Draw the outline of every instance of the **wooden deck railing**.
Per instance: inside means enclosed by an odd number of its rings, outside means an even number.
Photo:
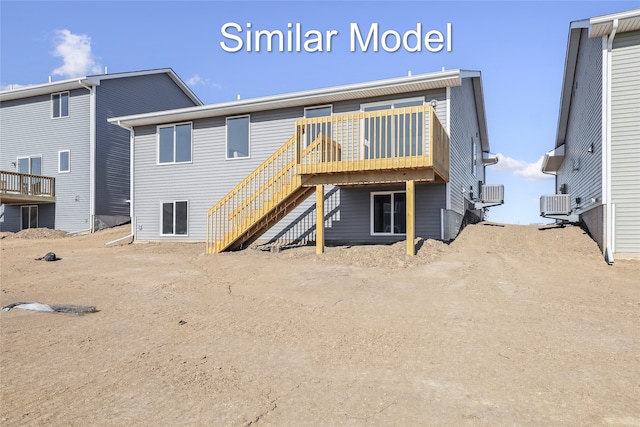
[[[4,199],[8,197],[15,198],[25,197],[25,199],[29,197],[55,197],[55,178],[51,177],[6,171],[0,171],[0,193]]]
[[[448,181],[449,173],[449,137],[431,105],[368,112],[340,114],[330,116],[305,119],[299,119],[296,124],[297,136],[296,146],[299,153],[299,164],[297,170],[298,174],[314,174],[421,168],[432,167],[443,180]],[[307,141],[315,140],[321,134],[323,138],[316,152],[325,154],[322,157],[309,152],[306,156],[302,154],[307,147]]]

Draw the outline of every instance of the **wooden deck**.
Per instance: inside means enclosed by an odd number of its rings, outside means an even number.
[[[0,171],[0,203],[5,204],[34,204],[55,203],[55,178],[7,171]]]
[[[361,113],[340,114],[297,121],[294,136],[209,210],[207,221],[207,253],[214,253],[247,245],[275,224],[314,192],[318,200],[323,196],[323,185],[364,185],[378,183],[407,183],[408,203],[413,201],[415,182],[449,182],[449,137],[430,105]],[[412,212],[407,232],[407,242],[413,234],[413,214]],[[317,224],[317,231],[323,251],[324,229]]]

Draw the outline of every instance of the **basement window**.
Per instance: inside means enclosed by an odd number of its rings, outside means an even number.
[[[178,235],[188,235],[188,201],[175,201],[171,202],[162,202],[161,221],[161,235],[165,236]]]
[[[406,192],[373,192],[371,195],[371,219],[370,223],[371,231],[371,235],[406,235]]]

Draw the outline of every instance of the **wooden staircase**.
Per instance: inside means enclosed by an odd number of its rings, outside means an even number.
[[[327,138],[320,134],[309,146],[302,150],[300,158],[297,157],[296,135],[295,135],[208,211],[207,230],[207,253],[214,253],[246,247],[298,206],[316,190],[313,186],[304,186],[305,177],[296,173],[296,166],[303,157],[316,155]]]

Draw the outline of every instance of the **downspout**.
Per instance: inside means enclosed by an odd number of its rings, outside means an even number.
[[[96,122],[95,113],[96,115],[95,86],[90,87],[84,84],[82,80],[78,80],[78,84],[86,89],[90,92],[90,122],[89,127],[90,139],[89,137],[90,150],[89,154],[90,158],[89,199],[89,207],[90,231],[92,234],[95,230],[95,159],[96,141],[95,136]]]
[[[606,121],[605,144],[606,148],[605,153],[605,169],[604,174],[605,182],[606,224],[606,232],[605,259],[609,265],[614,263],[613,251],[614,239],[614,208],[612,204],[611,189],[611,122],[612,116],[611,111],[612,105],[611,101],[612,85],[611,77],[612,71],[612,58],[613,42],[619,25],[619,21],[616,17],[613,21],[612,29],[607,41],[606,86]]]
[[[135,188],[134,184],[135,166],[135,162],[134,137],[135,135],[133,127],[130,127],[123,124],[118,119],[117,124],[118,126],[124,129],[129,130],[130,136],[130,193],[129,198],[131,226],[131,231],[129,235],[117,240],[123,240],[132,236],[135,241],[136,239],[136,224],[134,203],[135,199],[134,194]]]

